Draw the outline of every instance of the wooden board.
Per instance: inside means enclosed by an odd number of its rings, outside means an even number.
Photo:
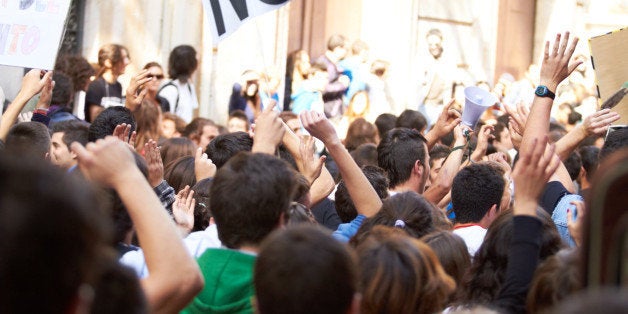
[[[589,43],[591,53],[591,57],[595,73],[599,99],[598,100],[599,106],[617,91],[619,90],[624,83],[628,81],[628,28],[624,28],[606,34],[590,38]],[[628,124],[628,95],[612,110],[618,112],[622,118],[613,124]]]

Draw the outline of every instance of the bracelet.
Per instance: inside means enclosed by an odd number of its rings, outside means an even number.
[[[461,149],[465,149],[463,148],[467,145],[459,145],[461,146],[457,146],[453,148],[451,148],[453,149],[449,152],[452,153],[457,150]]]
[[[33,109],[33,114],[36,114],[47,115],[48,111],[47,109],[39,108],[34,110]]]

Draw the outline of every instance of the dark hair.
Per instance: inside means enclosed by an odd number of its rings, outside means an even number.
[[[348,151],[351,151],[355,149],[360,145],[366,143],[370,143],[377,144],[377,139],[378,135],[376,127],[362,118],[357,118],[349,125],[344,143],[345,146]]]
[[[106,314],[110,313],[127,314],[148,313],[148,304],[141,285],[135,273],[129,268],[123,265],[116,260],[108,258],[101,262],[103,269],[97,284],[94,287],[94,299],[91,305],[91,314]]]
[[[233,156],[242,151],[252,151],[253,140],[247,132],[235,132],[217,136],[209,143],[205,152],[215,165],[219,169]]]
[[[409,179],[413,168],[417,160],[425,166],[427,155],[426,140],[418,131],[405,128],[395,128],[386,133],[378,145],[378,165],[386,171],[389,179],[389,186],[393,188]]]
[[[183,189],[186,185],[191,187],[196,184],[195,167],[195,162],[194,157],[190,156],[185,156],[173,161],[169,164],[165,166],[164,173],[164,178],[173,189],[177,192]]]
[[[471,262],[467,247],[464,241],[461,237],[446,230],[439,230],[426,235],[420,239],[430,246],[435,253],[444,269],[455,281],[458,287],[461,285],[464,274],[469,269]]]
[[[378,166],[377,157],[377,145],[372,143],[365,143],[361,144],[352,151],[350,152],[351,156],[356,163],[359,167],[368,166]]]
[[[122,45],[116,44],[106,44],[99,49],[98,54],[98,64],[100,68],[97,73],[96,77],[101,77],[105,72],[107,70],[105,66],[105,62],[110,59],[112,66],[117,64],[123,61],[122,52],[124,50],[128,53],[128,49]]]
[[[376,119],[374,123],[378,129],[380,139],[383,139],[388,131],[394,128],[396,123],[397,118],[395,115],[388,113],[384,113],[379,115]]]
[[[161,116],[161,107],[153,105],[149,100],[145,99],[137,109],[132,113],[136,122],[136,128],[137,136],[135,142],[135,150],[140,151],[144,150],[144,145],[150,140],[158,140],[161,136],[160,122]]]
[[[568,249],[570,250],[562,250],[551,256],[536,269],[527,297],[527,309],[529,313],[540,313],[548,310],[565,298],[583,287],[579,270],[580,261],[577,250]]]
[[[143,68],[145,70],[146,70],[152,67],[158,67],[163,69],[161,65],[157,62],[153,62],[155,61],[151,62],[150,62],[146,64]]]
[[[193,119],[190,123],[186,125],[182,136],[186,137],[192,140],[200,143],[200,139],[203,133],[204,127],[208,125],[215,126],[215,124],[212,120],[200,117],[198,117]],[[205,149],[205,147],[202,148]]]
[[[459,301],[463,304],[488,304],[495,300],[505,279],[508,257],[513,230],[513,210],[505,210],[490,225],[483,242],[473,258],[471,267],[464,277]],[[542,225],[539,257],[541,262],[558,252],[564,245],[553,221],[547,212],[540,207],[537,211],[537,216],[541,221]]]
[[[54,69],[56,71],[62,72],[71,78],[72,81],[73,93],[84,90],[88,83],[91,77],[95,75],[96,71],[86,59],[80,55],[62,55],[57,57],[56,63]]]
[[[254,278],[254,283],[258,306],[261,313],[274,313],[278,314],[287,313],[347,313],[351,306],[356,288],[356,267],[354,259],[345,246],[331,238],[327,232],[318,227],[305,225],[301,225],[274,232],[262,245],[255,265]]]
[[[70,77],[59,71],[55,71],[52,78],[55,83],[52,93],[51,104],[55,105],[59,105],[65,107],[72,107],[71,104],[74,92],[73,84]]]
[[[186,128],[186,124],[184,120],[182,118],[175,114],[170,112],[163,112],[162,115],[162,120],[170,120],[174,122],[176,131],[182,134],[184,133]]]
[[[61,313],[68,312],[76,301],[79,289],[82,284],[94,284],[99,274],[100,268],[96,266],[103,256],[109,234],[108,225],[88,184],[76,182],[74,177],[65,175],[62,171],[30,158],[14,158],[0,153],[0,238],[0,260],[0,302],[3,313]]]
[[[193,142],[189,139],[184,137],[173,137],[175,138],[166,139],[160,142],[160,152],[163,164],[163,165],[167,165],[179,158],[189,156],[195,156],[195,146]]]
[[[569,114],[567,123],[571,125],[575,125],[577,123],[582,119],[582,115],[574,110],[572,110]]]
[[[327,49],[332,52],[335,48],[339,47],[346,46],[347,42],[347,40],[345,36],[338,34],[334,34],[329,37],[327,43]]]
[[[258,245],[272,231],[279,226],[281,216],[286,213],[294,193],[294,177],[293,172],[285,162],[271,155],[258,153],[254,154],[242,152],[233,157],[221,168],[217,172],[210,190],[210,207],[217,225],[219,238],[226,247],[236,249],[244,245]]]
[[[287,123],[290,120],[295,119],[299,119],[298,115],[294,113],[291,111],[282,111],[279,115],[283,122]]]
[[[619,314],[628,312],[628,290],[613,286],[608,287],[603,287],[596,289],[586,289],[572,294],[562,301],[553,309],[552,313],[569,314],[586,314],[600,312],[600,310],[609,314]]]
[[[50,152],[51,138],[48,128],[43,124],[39,122],[27,121],[29,122],[22,122],[12,126],[9,131],[6,138],[5,149],[6,152],[20,157],[28,157],[43,158]]]
[[[567,170],[572,181],[576,180],[578,178],[582,165],[582,161],[580,155],[577,151],[573,151],[564,162],[563,162]]]
[[[622,128],[617,130],[610,132],[606,138],[603,146],[600,151],[599,156],[599,163],[603,162],[606,157],[609,156],[614,152],[620,150],[621,148],[628,147],[628,128]]]
[[[338,215],[343,223],[347,223],[354,219],[357,215],[357,211],[344,182],[344,180],[341,180],[337,187],[335,194],[335,208]],[[364,174],[377,193],[381,200],[388,197],[388,181],[382,168],[374,166],[363,166],[362,170]]]
[[[398,230],[378,225],[372,232],[357,248],[357,252],[359,259],[359,280],[362,294],[361,313],[369,314],[374,313],[434,313],[444,309],[451,293],[455,290],[455,283],[444,271],[432,249],[421,241],[408,237]]]
[[[191,188],[194,192],[195,205],[194,216],[194,226],[192,231],[201,231],[206,229],[209,225],[209,221],[212,216],[211,210],[209,207],[209,199],[210,201],[209,192],[214,178],[207,178],[199,181]]]
[[[422,132],[427,126],[427,121],[424,115],[417,111],[416,110],[406,109],[399,115],[394,126],[398,128],[403,127],[416,130]]]
[[[245,121],[247,131],[249,128],[250,130],[250,125],[249,120],[246,114],[243,110],[235,110],[229,113],[229,118],[227,119],[231,120],[232,118],[236,118]]]
[[[505,186],[505,181],[503,176],[498,170],[486,163],[476,163],[463,168],[458,172],[453,181],[451,192],[451,197],[456,223],[469,223],[481,221],[494,204],[499,209]]]
[[[368,235],[375,226],[382,225],[397,228],[403,230],[409,235],[417,239],[433,231],[434,227],[433,211],[438,209],[421,195],[414,192],[404,192],[392,196],[384,200],[381,209],[373,216],[365,219],[363,223],[355,235],[349,242],[354,246],[359,245]]]
[[[174,48],[171,52],[169,57],[168,66],[168,74],[172,80],[177,79],[182,82],[185,83],[196,69],[198,64],[196,57],[196,50],[192,46],[186,45],[181,45]]]
[[[89,125],[83,121],[77,120],[68,120],[66,121],[62,121],[54,124],[50,132],[54,133],[63,132],[62,140],[66,146],[70,146],[72,142],[77,142],[84,146],[88,143],[88,139]]]
[[[507,125],[501,122],[498,122],[498,123],[494,125],[494,132],[492,133],[494,136],[494,141],[502,142],[501,136],[501,134],[505,129],[508,133],[509,132],[508,127]]]
[[[88,139],[90,142],[94,142],[99,139],[103,139],[107,136],[112,135],[117,125],[125,123],[131,126],[131,132],[135,131],[135,121],[132,113],[128,108],[121,106],[114,106],[105,109],[93,120],[89,128]]]
[[[583,146],[578,151],[581,157],[582,166],[586,172],[586,179],[590,182],[597,169],[599,160],[598,158],[600,149],[595,146]]]
[[[434,162],[436,160],[444,158],[447,158],[451,152],[451,148],[447,146],[440,144],[435,144],[432,148],[429,153],[430,159],[430,168],[433,168]]]

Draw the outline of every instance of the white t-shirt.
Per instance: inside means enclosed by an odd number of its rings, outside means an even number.
[[[471,225],[471,226],[455,229],[454,228],[453,233],[461,237],[464,241],[467,246],[470,256],[473,257],[482,244],[485,236],[488,231],[480,226],[476,225]]]
[[[170,106],[170,111],[174,113],[183,119],[187,124],[193,119],[193,110],[199,106],[197,97],[195,93],[194,88],[191,81],[189,80],[185,83],[181,83],[178,79],[171,81],[175,86],[166,86],[160,91],[158,95],[167,99]]]

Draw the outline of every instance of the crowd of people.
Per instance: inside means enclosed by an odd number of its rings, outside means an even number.
[[[519,88],[505,75],[494,86],[479,82],[499,99],[472,127],[460,123],[465,101],[457,100],[455,83],[448,101],[436,94],[443,90],[425,81],[419,107],[394,115],[386,81],[387,61],[369,60],[366,42],[354,42],[349,57],[347,39],[337,34],[329,39],[326,53],[311,64],[308,53],[302,50],[289,54],[284,103],[278,103],[277,82],[265,74],[247,70],[233,87],[226,127],[204,117],[193,117],[199,105],[191,79],[198,65],[195,48],[185,45],[173,48],[166,70],[153,61],[133,76],[125,93],[117,80],[131,60],[128,50],[122,45],[105,45],[99,52],[96,70],[81,56],[60,56],[54,71],[29,70],[23,78],[20,91],[1,116],[0,133],[0,313],[64,313],[587,313],[603,309],[610,314],[628,312],[624,256],[626,185],[628,178],[628,128],[611,128],[620,115],[607,109],[574,114],[587,94],[578,87],[582,60],[573,57],[578,40],[566,33],[547,43],[539,71],[528,74],[536,89]],[[440,32],[427,33],[435,64],[442,52]],[[574,103],[561,102],[574,90]],[[30,101],[36,109],[20,114]]]

